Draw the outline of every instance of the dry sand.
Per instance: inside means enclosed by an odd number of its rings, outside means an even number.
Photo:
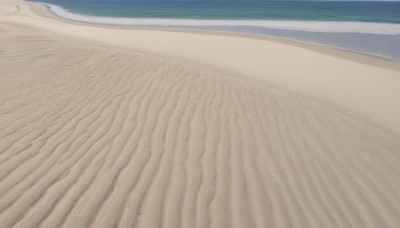
[[[178,50],[161,46],[155,55],[126,49],[129,43],[111,46],[107,41],[88,42],[90,36],[79,40],[78,33],[67,36],[73,29],[79,30],[79,25],[70,25],[63,31],[56,31],[58,21],[47,19],[53,26],[15,14],[18,10],[13,1],[4,1],[0,15],[0,227],[43,228],[64,227],[78,228],[91,227],[214,227],[218,228],[227,227],[316,227],[400,227],[400,137],[395,116],[386,122],[383,117],[393,115],[387,113],[389,106],[398,104],[398,92],[391,89],[400,84],[388,85],[387,91],[381,90],[387,82],[398,83],[396,69],[385,67],[377,60],[373,66],[287,44],[233,37],[169,32],[157,39],[163,39],[173,36],[191,38],[237,41],[244,46],[239,50],[246,50],[247,45],[254,41],[266,49],[274,47],[279,55],[295,53],[301,57],[287,57],[299,60],[303,57],[303,67],[289,65],[278,70],[278,66],[255,66],[267,74],[261,77],[246,71],[251,67],[238,61],[232,71],[218,70],[222,62],[210,55],[210,61],[216,60],[214,67],[209,66],[207,61],[192,63],[194,55],[201,56],[198,48],[180,56]],[[321,81],[306,81],[313,78],[333,76],[332,69],[326,71],[327,75],[321,75],[322,68],[307,66],[307,61],[338,66],[336,73],[344,87],[352,88],[369,99],[364,89],[370,87],[371,93],[380,95],[352,109],[347,107],[357,100],[344,91],[350,102],[331,99],[318,89],[317,93],[305,86],[288,86],[289,78],[296,76],[295,82],[327,88]],[[161,31],[121,30],[149,36],[151,45],[152,34],[163,35]],[[368,103],[372,112],[357,109]],[[366,84],[358,84],[357,78],[364,76]],[[313,75],[295,74],[300,69]],[[284,75],[288,80],[277,81],[278,75]],[[166,51],[170,49],[172,57],[163,57]],[[362,72],[362,75],[353,75],[351,70]],[[135,40],[131,46],[146,42]],[[106,34],[108,30],[92,27]],[[349,69],[346,75],[339,75]]]

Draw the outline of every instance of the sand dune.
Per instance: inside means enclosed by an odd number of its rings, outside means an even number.
[[[203,66],[137,52],[124,51],[68,40],[42,30],[16,24],[0,23],[0,227],[6,227],[189,227],[400,227],[400,144],[399,135],[362,118],[348,113],[340,107],[262,82],[231,75]]]

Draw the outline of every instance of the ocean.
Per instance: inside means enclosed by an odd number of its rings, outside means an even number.
[[[39,0],[47,5],[49,10],[57,15],[71,20],[102,24],[137,27],[188,29],[241,33],[279,37],[316,44],[335,47],[379,56],[395,60],[400,60],[400,2],[320,1],[201,1],[152,1],[110,0]]]

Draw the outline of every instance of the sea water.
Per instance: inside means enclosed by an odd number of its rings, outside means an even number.
[[[326,1],[246,1],[242,0],[236,1],[211,1],[207,0],[177,1],[166,0],[162,1],[103,0],[39,0],[47,5],[49,10],[56,15],[72,20],[103,24],[138,27],[191,29],[229,32],[281,37],[285,38],[372,54],[395,60],[400,60],[400,2],[356,2],[342,1],[338,2]]]

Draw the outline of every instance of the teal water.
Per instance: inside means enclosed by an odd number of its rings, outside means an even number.
[[[199,0],[195,1],[145,1],[119,0],[39,0],[39,2],[47,3],[61,6],[65,9],[78,14],[107,17],[134,18],[166,18],[189,19],[214,19],[257,20],[276,20],[317,21],[342,21],[365,22],[392,23],[400,24],[400,2],[356,2],[342,1],[338,2],[308,1],[220,1]]]
[[[316,1],[301,2],[277,1],[273,2],[247,1],[242,0],[226,2],[216,1],[174,1],[166,0],[156,2],[152,1],[142,2],[127,0],[34,0],[44,3],[49,11],[55,15],[69,20],[95,24],[129,27],[139,27],[165,29],[193,29],[198,30],[249,34],[279,37],[320,45],[328,46],[358,52],[379,56],[400,62],[400,2],[328,2]]]

